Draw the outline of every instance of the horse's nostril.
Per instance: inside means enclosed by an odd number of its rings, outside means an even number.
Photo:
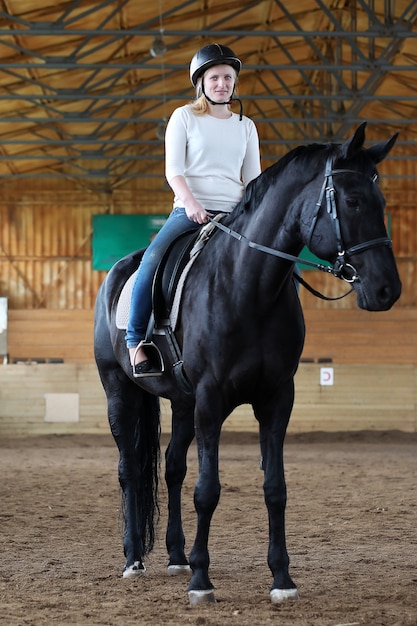
[[[377,290],[376,294],[377,300],[379,304],[376,310],[382,311],[386,311],[391,308],[393,304],[397,301],[400,296],[401,292],[401,287],[397,289],[391,285],[383,285]]]
[[[390,308],[396,301],[399,297],[401,292],[401,288],[397,289],[393,289],[391,285],[385,285],[380,288],[378,293],[378,297],[381,304],[385,304],[387,308]]]

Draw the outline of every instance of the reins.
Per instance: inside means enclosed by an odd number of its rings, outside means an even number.
[[[391,240],[387,237],[378,238],[358,244],[346,250],[344,249],[336,200],[336,194],[333,182],[333,175],[352,173],[367,176],[360,171],[345,169],[332,169],[332,158],[328,157],[326,164],[324,181],[320,193],[312,220],[308,237],[308,247],[309,247],[317,222],[320,210],[325,198],[327,213],[331,216],[337,244],[337,259],[335,265],[327,265],[299,258],[299,257],[252,241],[240,233],[222,224],[218,219],[208,218],[211,223],[216,227],[239,241],[246,243],[249,247],[294,263],[302,264],[332,275],[351,284],[359,282],[360,278],[355,267],[346,261],[346,257],[380,246],[392,246]],[[340,297],[329,297],[325,296],[313,288],[301,277],[294,274],[295,279],[314,295],[325,300],[339,300],[352,293],[353,287]],[[374,185],[377,180],[377,174],[370,179]]]
[[[245,236],[227,227],[220,222],[209,217],[209,221],[213,223],[216,227],[234,238],[247,244],[251,248],[258,250],[271,255],[279,257],[292,262],[302,263],[328,273],[330,273],[336,276],[337,275],[333,267],[306,260],[301,259],[297,256],[274,249],[257,243],[250,240]]]
[[[247,244],[249,247],[274,256],[296,263],[301,263],[319,270],[333,275],[340,278],[340,272],[336,272],[334,267],[306,260],[301,259],[297,256],[286,253],[254,242],[249,240],[243,235],[225,226],[220,222],[209,217],[209,221],[213,223],[217,228],[238,240]],[[341,299],[352,293],[353,288],[342,295],[337,297],[332,297],[326,296],[315,289],[310,285],[300,276],[294,273],[293,275],[296,280],[301,284],[311,293],[317,297],[327,301],[333,301]]]

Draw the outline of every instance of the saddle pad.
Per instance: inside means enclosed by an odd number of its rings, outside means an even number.
[[[136,276],[138,270],[136,270],[129,278],[126,282],[121,292],[117,307],[116,314],[116,327],[122,330],[126,330],[129,316],[130,305],[131,301],[131,297]]]
[[[131,302],[131,297],[136,276],[138,269],[128,278],[121,292],[116,311],[116,327],[121,330],[126,330],[128,321]],[[181,275],[176,289],[170,314],[171,328],[175,330],[178,319],[179,310],[182,292],[186,277],[191,267],[198,255],[194,255],[190,260],[185,267]]]
[[[214,226],[211,222],[202,227],[200,234],[193,248],[190,253],[190,259],[186,265],[179,279],[173,300],[173,304],[170,313],[170,322],[171,328],[175,331],[178,318],[180,303],[185,280],[192,265],[206,243],[215,230]],[[116,327],[121,330],[126,330],[128,321],[133,287],[138,269],[128,278],[121,292],[116,312]],[[225,215],[220,214],[214,219],[218,220]]]

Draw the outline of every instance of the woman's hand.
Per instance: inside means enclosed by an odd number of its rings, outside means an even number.
[[[204,208],[197,200],[193,199],[194,201],[188,203],[185,207],[186,214],[189,220],[199,224],[204,224],[208,222],[208,218],[210,214],[204,209]]]

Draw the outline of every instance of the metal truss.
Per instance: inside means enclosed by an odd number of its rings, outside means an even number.
[[[0,0],[0,138],[0,178],[64,178],[107,191],[127,185],[133,179],[163,178],[163,131],[171,110],[193,97],[188,81],[188,62],[197,47],[215,39],[232,47],[245,59],[242,102],[259,129],[264,164],[268,164],[296,145],[317,141],[341,140],[366,118],[375,138],[384,138],[399,129],[401,153],[392,159],[415,159],[417,87],[417,1],[371,0],[335,1],[311,0],[311,11],[295,12],[293,0],[265,0],[261,2],[233,0],[221,5],[214,1],[206,11],[204,28],[178,28],[177,23],[194,23],[201,11],[198,0],[166,1],[164,10],[159,11],[157,4],[146,20],[134,19],[141,14],[138,0],[63,0],[50,9],[51,2],[33,1],[34,10],[25,14],[11,14],[6,0]],[[149,53],[154,39],[162,37],[167,52],[160,58]],[[320,28],[311,29],[312,20]]]

